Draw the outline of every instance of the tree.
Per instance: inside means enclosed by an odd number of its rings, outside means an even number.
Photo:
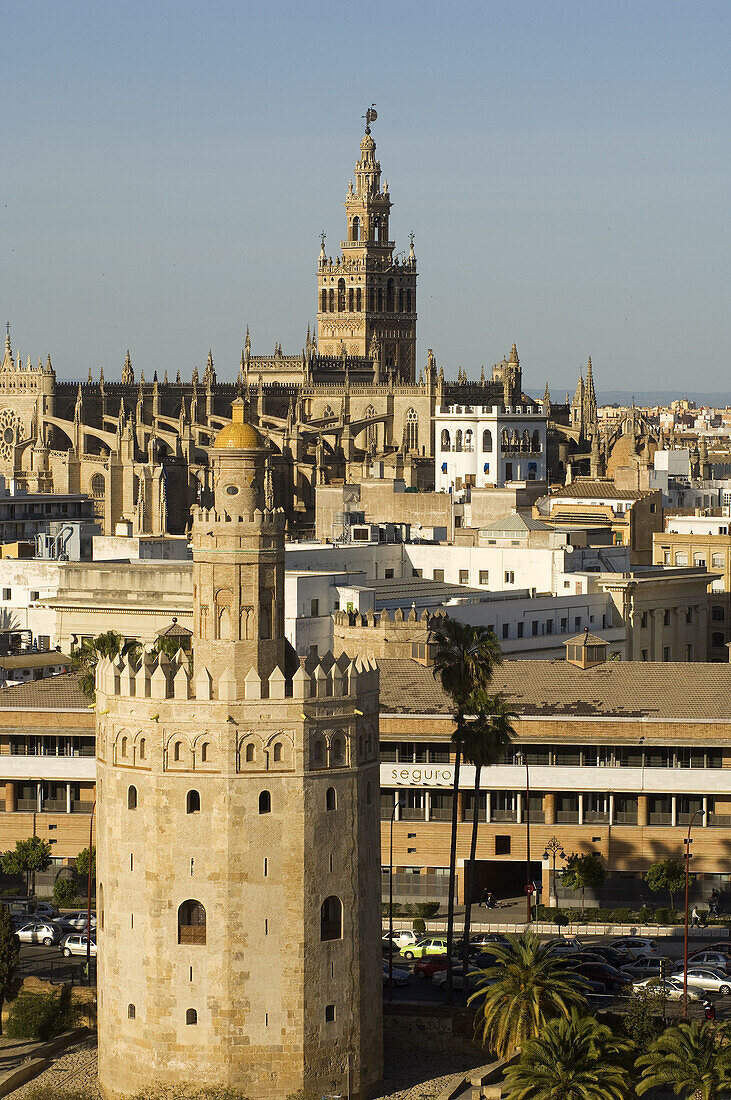
[[[2,1032],[2,1009],[8,989],[18,964],[20,952],[20,943],[13,924],[9,909],[6,905],[0,905],[0,1036]]]
[[[652,892],[668,891],[670,902],[670,908],[674,910],[674,894],[684,888],[685,882],[685,869],[682,863],[676,860],[669,859],[659,861],[650,866],[646,873],[646,881],[649,888]],[[693,876],[689,876],[689,885],[693,884]]]
[[[569,1016],[551,1020],[541,1034],[525,1043],[518,1063],[506,1070],[507,1100],[625,1100],[629,1093],[629,1073],[624,1063],[625,1045],[613,1036],[610,1028],[593,1017],[572,1009]]]
[[[508,942],[491,944],[490,949],[498,963],[484,971],[485,980],[494,979],[494,984],[481,984],[468,1000],[478,1006],[475,1018],[475,1039],[499,1057],[505,1057],[542,1032],[549,1020],[562,1016],[568,1017],[572,1009],[586,1010],[585,987],[578,975],[567,968],[565,961],[541,943],[537,936],[529,932],[507,937]]]
[[[582,904],[582,918],[585,912],[585,891],[586,887],[594,888],[600,885],[604,880],[606,872],[600,857],[593,853],[579,854],[573,853],[566,858],[562,878],[563,884],[572,890],[581,890]]]
[[[681,1023],[668,1029],[656,1039],[648,1051],[640,1056],[635,1063],[642,1075],[635,1091],[641,1095],[653,1089],[670,1089],[678,1096],[691,1100],[721,1100],[731,1088],[731,1031],[728,1023],[716,1024],[706,1020]]]
[[[89,873],[89,848],[87,847],[78,853],[75,860],[76,870],[79,875],[87,877]],[[96,875],[96,847],[92,845],[91,852],[91,876],[95,881]]]
[[[121,655],[134,654],[141,648],[137,641],[125,641],[118,632],[112,630],[101,633],[92,639],[83,639],[81,644],[72,655],[71,665],[77,673],[79,686],[82,692],[93,701],[95,694],[95,681],[96,667],[100,656],[113,660]]]
[[[77,891],[75,883],[68,877],[59,877],[54,884],[53,891],[53,898],[56,905],[59,909],[68,908],[72,906],[75,900]]]
[[[473,794],[473,814],[469,863],[472,879],[466,883],[465,902],[465,916],[463,940],[463,967],[466,974],[468,961],[474,874],[479,822],[479,800],[482,768],[495,763],[503,756],[505,748],[515,733],[512,723],[518,714],[511,709],[502,692],[491,696],[481,688],[472,693],[468,705],[471,715],[465,723],[463,742],[463,758],[475,767],[475,778]]]
[[[447,1003],[452,1002],[452,948],[454,937],[454,898],[456,874],[456,860],[459,777],[465,719],[471,694],[478,689],[486,689],[491,678],[494,666],[502,662],[502,655],[496,635],[489,629],[460,622],[445,617],[432,625],[428,639],[435,649],[433,674],[440,679],[443,690],[450,696],[453,706],[455,729],[452,738],[455,749],[455,756],[452,806],[447,933]]]
[[[31,895],[31,875],[35,883],[35,872],[40,871],[46,871],[52,864],[51,846],[36,835],[25,840],[17,841],[15,849],[3,853],[0,859],[0,864],[4,873],[12,875],[25,875],[26,881],[26,894]]]

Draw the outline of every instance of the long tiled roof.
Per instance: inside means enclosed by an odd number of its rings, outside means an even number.
[[[618,488],[612,480],[588,479],[590,480],[578,480],[557,490],[549,499],[562,498],[638,500],[648,495],[648,491],[624,489]]]
[[[89,708],[90,701],[80,690],[76,673],[66,673],[0,689],[0,710],[6,709],[49,710],[85,710]]]
[[[661,719],[707,719],[731,722],[731,664],[691,663],[655,663],[611,661],[583,670],[563,660],[517,660],[504,662],[495,672],[489,690],[505,692],[516,711],[525,716],[642,717]],[[383,659],[379,662],[382,713],[451,714],[451,703],[429,668],[409,659]]]

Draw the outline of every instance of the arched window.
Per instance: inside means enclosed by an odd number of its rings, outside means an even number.
[[[322,904],[321,909],[321,941],[333,940],[342,938],[342,904],[339,898],[335,896],[328,896]]]
[[[483,431],[482,442],[482,447],[483,451],[487,452],[491,452],[493,447],[492,434],[488,428]]]
[[[337,287],[338,293],[338,302],[337,307],[339,312],[345,311],[345,294],[346,286],[344,278],[341,277],[338,281]]]
[[[91,496],[95,499],[101,499],[104,497],[105,489],[105,477],[100,473],[96,473],[91,477],[90,484]]]
[[[128,1006],[128,1019],[135,1019],[136,1015],[136,1009],[134,1004],[130,1003]]]
[[[186,1010],[186,1025],[196,1025],[198,1021],[197,1012],[196,1010],[191,1008],[191,1009]]]
[[[131,785],[128,789],[127,802],[128,806],[128,810],[137,810],[138,801],[137,790],[135,786]]]
[[[356,290],[356,311],[361,313],[362,309],[362,291],[359,286]]]
[[[174,745],[173,757],[175,762],[180,762],[181,758],[182,743],[178,740]]]
[[[201,762],[208,762],[209,744],[206,742],[204,742],[201,747]]]
[[[326,405],[322,415],[323,419],[333,419],[334,415],[333,411],[329,405]]]
[[[372,783],[369,779],[366,786],[366,804],[371,805],[373,800],[372,795]]]
[[[142,738],[139,743],[139,753],[140,759],[146,759],[146,739]]]
[[[311,766],[317,768],[322,767],[324,759],[323,748],[322,742],[317,740],[312,747],[311,756]]]
[[[186,811],[188,814],[199,813],[201,805],[200,798],[200,793],[196,790],[191,790],[187,793],[186,802]]]
[[[334,312],[335,305],[334,304],[335,301],[334,296],[334,289],[330,288],[328,292],[328,312]]]
[[[406,414],[405,425],[405,436],[406,448],[409,450],[418,450],[418,417],[414,409],[410,408]]]
[[[406,312],[411,314],[412,310],[412,293],[410,289],[407,289],[406,294]]]
[[[272,634],[271,598],[266,592],[262,592],[262,602],[260,608],[260,638],[263,640],[270,639]]]
[[[442,430],[441,437],[441,450],[446,452],[450,451],[451,443],[450,432],[446,428]]]
[[[388,312],[394,312],[394,281],[392,278],[387,281],[386,308]]]
[[[127,755],[128,738],[126,736],[121,739],[121,755],[124,759]]]
[[[271,813],[271,793],[267,790],[260,791],[259,800],[259,814],[261,815]]]
[[[352,221],[352,225],[351,238],[354,241],[358,241],[360,236],[360,221],[358,216],[355,216]]]
[[[540,434],[537,429],[533,431],[532,440],[532,451],[535,453],[540,453],[541,449],[541,445]]]
[[[334,811],[337,807],[337,797],[335,788],[329,787],[326,793],[326,811]]]
[[[371,223],[372,229],[372,239],[375,241],[380,238],[380,219],[376,214],[372,219]]]
[[[190,899],[182,903],[178,910],[178,944],[185,944],[206,945],[206,912],[204,907],[198,900]]]
[[[344,765],[344,744],[342,738],[337,735],[332,739],[331,750],[331,766],[337,767]]]
[[[398,292],[398,312],[403,312],[404,302],[404,293],[401,287]]]
[[[464,437],[464,451],[473,451],[473,433],[471,429],[466,429]]]
[[[527,429],[523,432],[522,439],[522,451],[529,452],[531,448],[531,439],[529,431]]]
[[[273,748],[273,758],[274,762],[281,762],[282,758],[282,745],[280,742],[276,742]]]
[[[348,288],[348,311],[353,313],[354,309],[354,289],[352,286]]]
[[[252,763],[255,759],[255,747],[253,743],[249,743],[246,747],[245,759],[247,763]]]
[[[321,312],[327,312],[327,290],[323,289],[321,292]]]
[[[455,451],[461,452],[463,448],[463,434],[461,429],[457,429],[455,436]]]
[[[509,432],[507,428],[503,428],[501,432],[501,450],[506,451],[510,449],[510,437]]]

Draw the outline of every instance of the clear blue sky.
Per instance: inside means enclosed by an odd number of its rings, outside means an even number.
[[[118,375],[128,345],[138,372],[202,369],[210,345],[220,378],[234,377],[247,322],[255,352],[299,351],[315,312],[315,267],[322,228],[333,251],[343,232],[343,199],[358,151],[362,112],[374,100],[380,114],[373,130],[394,203],[392,234],[402,248],[413,228],[419,265],[419,363],[431,346],[448,376],[491,366],[516,340],[528,390],[573,388],[578,370],[592,356],[598,388],[729,388],[729,62],[731,7],[728,3],[516,0],[512,2],[232,2],[24,2],[3,7],[3,157],[0,238],[0,319],[12,321],[13,343],[36,360],[50,351],[59,376]]]

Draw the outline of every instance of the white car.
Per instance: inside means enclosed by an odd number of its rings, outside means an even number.
[[[647,989],[659,996],[663,995],[670,1001],[678,1001],[682,1000],[684,992],[682,978],[679,982],[678,977],[674,976],[663,980],[656,978],[650,978],[633,983],[633,990]],[[689,1002],[696,1002],[706,999],[703,995],[695,992],[689,987],[688,996]]]
[[[40,943],[48,947],[61,940],[62,932],[58,925],[50,922],[31,920],[17,929],[16,933],[21,943]]]
[[[622,972],[633,978],[646,978],[655,976],[658,977],[662,975],[663,962],[667,968],[666,972],[669,976],[673,963],[669,960],[662,957],[644,956],[635,959],[630,963],[622,965],[620,968]]]
[[[610,946],[614,949],[619,951],[628,953],[633,960],[643,956],[657,956],[661,953],[657,942],[651,939],[639,937],[626,937],[613,942]]]
[[[82,933],[73,933],[64,937],[60,945],[60,949],[63,955],[67,957],[74,955],[87,956],[87,936]],[[90,948],[90,955],[95,958],[97,954],[97,945],[92,937]]]
[[[404,929],[394,929],[392,943],[401,950],[403,947],[413,945],[419,941],[423,936],[415,934],[412,930]],[[387,945],[389,940],[388,931],[383,936],[383,943]]]
[[[723,996],[731,995],[731,978],[723,971],[700,966],[694,966],[689,962],[687,973],[687,986],[715,992]],[[682,965],[680,969],[673,972],[672,979],[677,981],[683,986],[683,970]]]
[[[688,958],[689,967],[691,963],[695,966],[701,966],[715,970],[726,971],[731,965],[731,960],[725,953],[711,950],[702,950],[694,953]]]
[[[574,954],[582,951],[583,947],[580,941],[576,937],[568,936],[549,941],[543,945],[549,949],[552,953],[561,955],[568,954]]]
[[[62,916],[59,922],[62,926],[79,930],[85,930],[87,926],[87,910],[81,910]],[[91,928],[93,931],[96,927],[96,914],[92,909],[91,916]]]

